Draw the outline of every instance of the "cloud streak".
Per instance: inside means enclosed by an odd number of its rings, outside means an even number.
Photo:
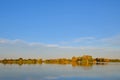
[[[105,57],[116,58],[120,58],[120,36],[114,36],[114,37],[98,39],[93,37],[87,37],[75,39],[73,40],[67,44],[63,46],[63,44],[49,44],[33,42],[30,43],[19,39],[13,40],[4,39],[0,39],[0,58],[11,58],[15,57],[16,58],[20,57],[31,58],[41,58],[39,57],[46,58],[57,58],[66,57],[71,58],[73,56],[77,56],[86,55],[84,54],[92,55],[94,57]],[[77,45],[72,45],[74,44],[79,44]]]
[[[100,46],[98,47],[103,46],[101,47],[105,46],[103,47],[109,47],[107,46],[112,47],[120,47],[120,35],[116,35],[118,36],[114,36],[106,38],[102,38],[90,37],[83,37],[71,40],[72,41],[65,41],[67,42],[63,41],[65,42],[60,42],[60,45],[66,45],[79,44],[77,45],[75,46],[86,46],[84,47],[89,46],[94,46],[95,47]]]

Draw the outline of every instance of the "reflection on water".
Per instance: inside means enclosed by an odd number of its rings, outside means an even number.
[[[93,65],[93,63],[80,63],[72,62],[72,67],[83,67],[83,69],[91,69]]]
[[[92,63],[85,63],[75,62],[71,62],[69,63],[45,63],[43,64],[51,64],[64,65],[68,65],[68,64],[72,66],[73,67],[79,67],[77,66],[85,67],[89,67],[89,68],[93,66],[94,65],[107,65],[109,63],[107,62]],[[20,66],[25,65],[36,65],[37,64],[42,65],[43,63],[1,63],[1,64],[6,65],[11,65],[15,64]]]
[[[44,64],[46,63],[40,64],[18,64],[20,65],[16,64],[0,64],[0,80],[120,80],[120,63],[95,63],[97,64],[89,63],[78,63],[72,62],[74,63],[66,64]]]

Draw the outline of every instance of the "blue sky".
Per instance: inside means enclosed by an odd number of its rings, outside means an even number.
[[[0,53],[2,57],[27,57],[27,55],[36,57],[40,56],[45,58],[48,57],[65,57],[70,57],[74,55],[76,56],[83,55],[84,55],[84,53],[92,55],[96,57],[96,56],[107,57],[120,58],[120,41],[119,43],[120,37],[120,1],[118,0],[0,0]],[[58,49],[61,48],[65,50]],[[98,50],[97,52],[95,51]],[[50,55],[52,56],[47,56]]]

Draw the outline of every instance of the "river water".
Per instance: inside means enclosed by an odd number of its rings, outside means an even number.
[[[0,80],[120,80],[120,63],[109,63],[105,64],[99,64],[95,65],[97,64],[91,65],[73,65],[69,64],[65,65],[61,64],[26,64],[22,65],[12,64],[0,64]]]

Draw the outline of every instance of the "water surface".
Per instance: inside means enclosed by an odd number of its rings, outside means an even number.
[[[92,65],[87,66],[89,65],[73,65],[69,64],[65,65],[57,64],[28,64],[30,65],[26,64],[22,65],[13,64],[9,64],[3,65],[5,64],[0,64],[0,80],[120,80],[120,63],[110,63],[106,64]]]

